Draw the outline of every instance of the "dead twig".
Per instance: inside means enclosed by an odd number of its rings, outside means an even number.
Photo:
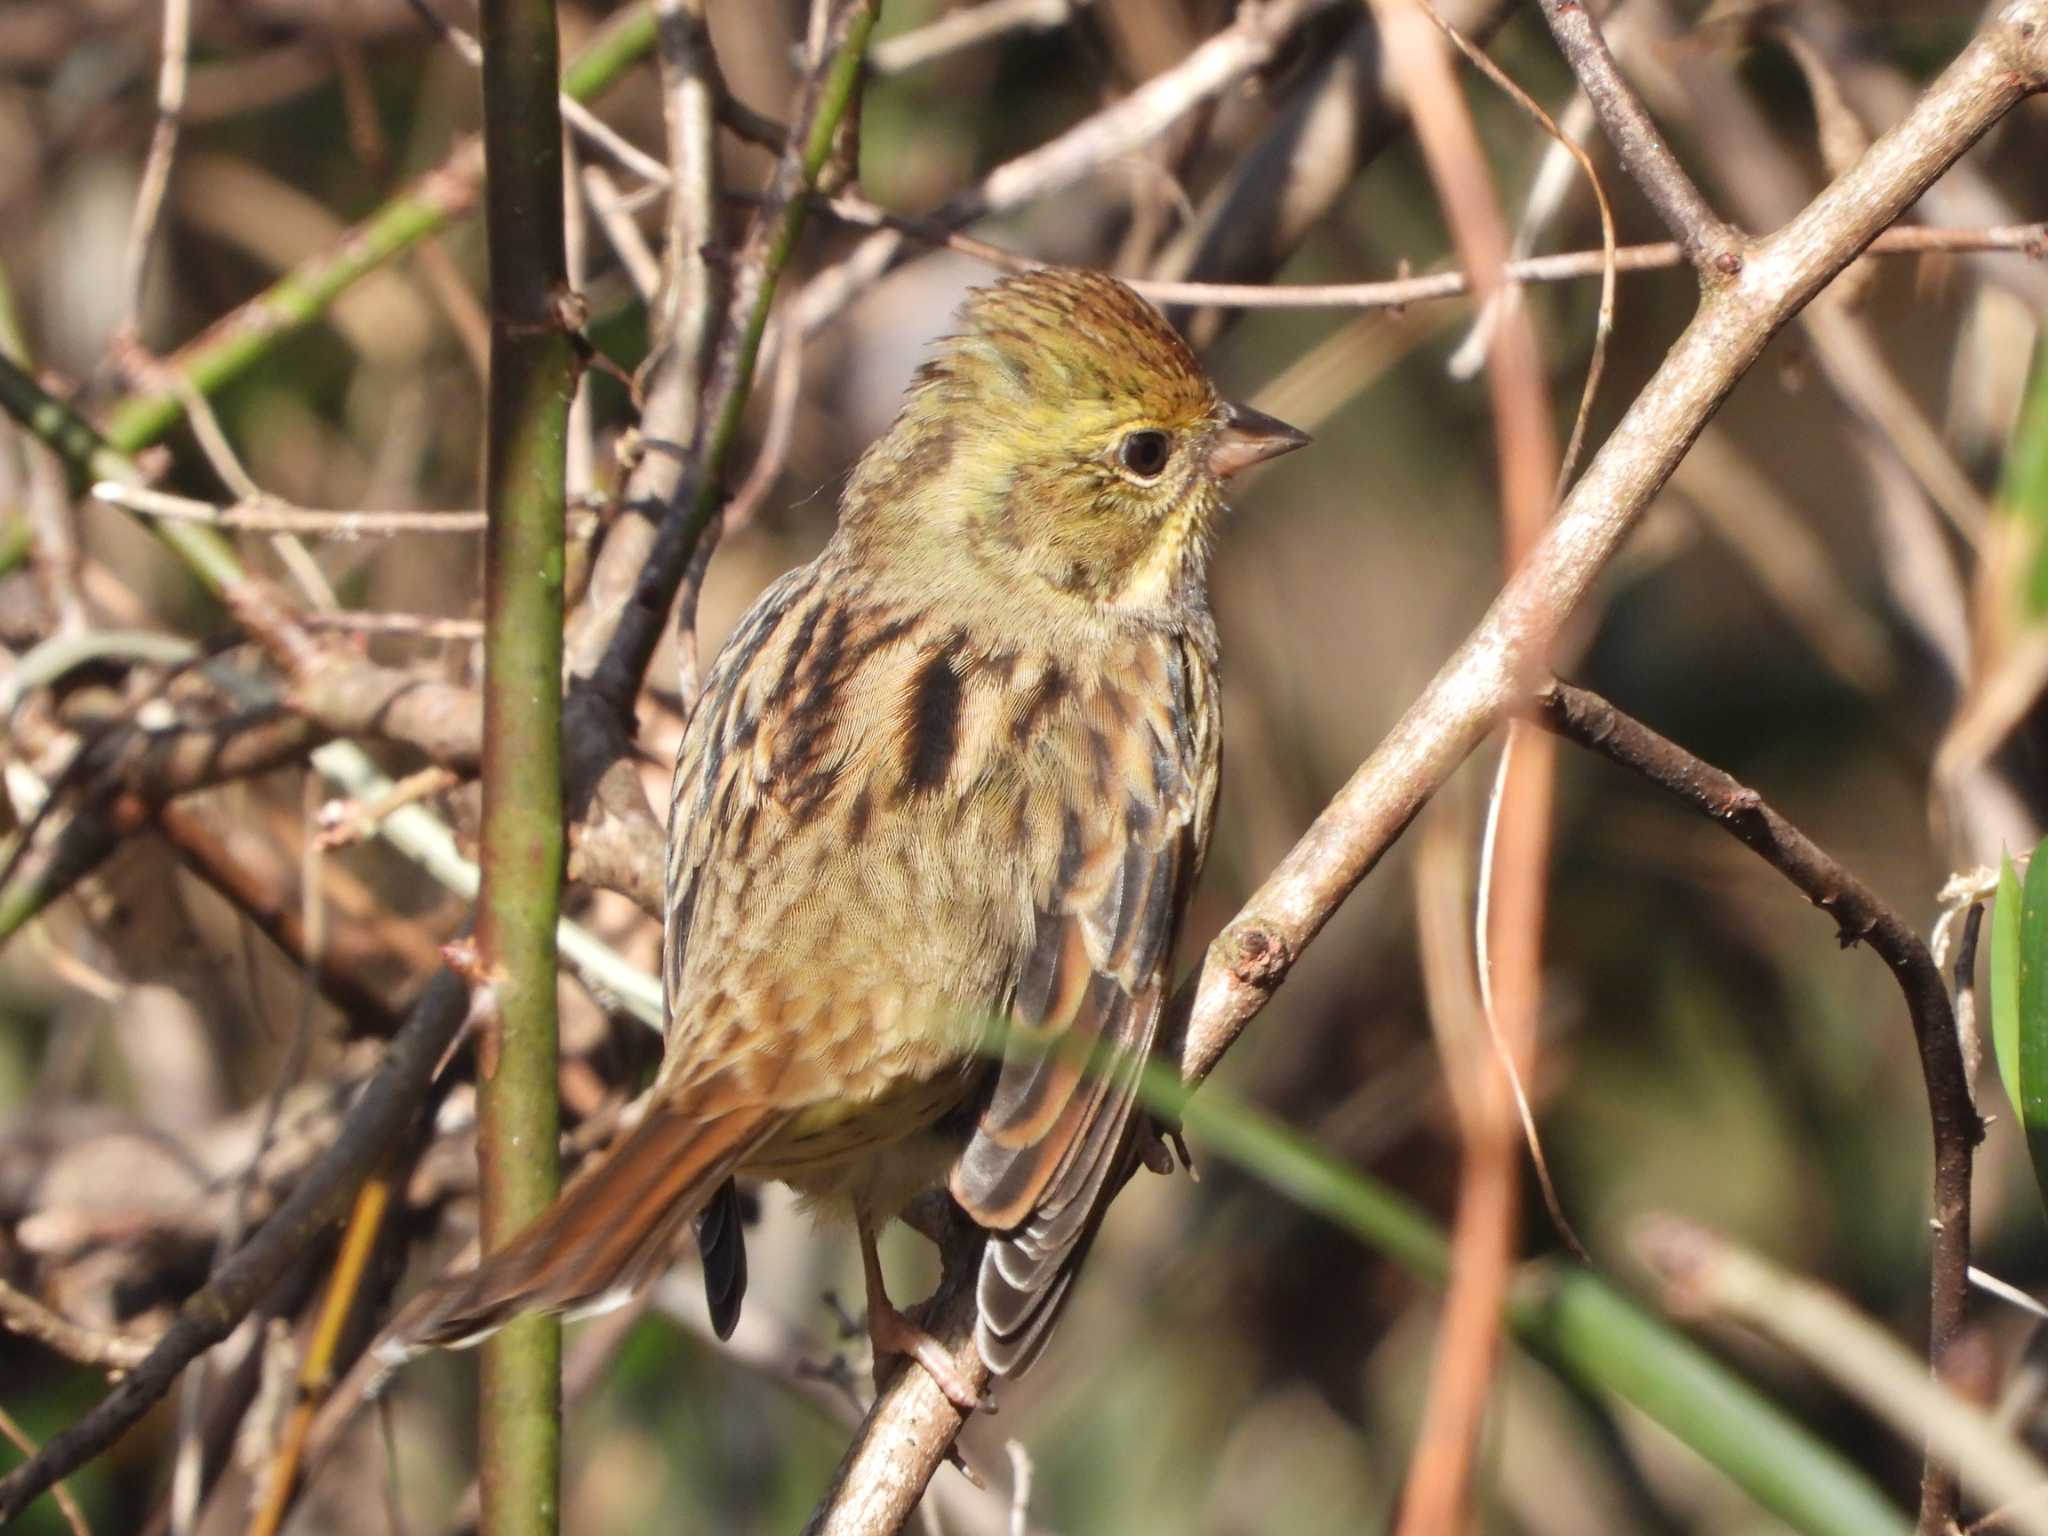
[[[937,61],[965,49],[986,44],[1016,31],[1049,31],[1063,25],[1088,4],[1090,0],[983,0],[948,11],[922,26],[880,42],[871,52],[870,69],[878,76],[898,75]]]
[[[90,487],[93,498],[143,516],[260,532],[303,534],[339,540],[417,534],[477,533],[485,527],[485,515],[481,510],[327,510],[302,508],[263,494],[225,506],[117,481],[101,481]]]
[[[190,0],[164,0],[162,11],[162,43],[155,104],[155,121],[132,216],[124,265],[125,314],[119,328],[119,337],[132,343],[139,335],[148,274],[175,155],[189,78]]]
[[[1645,194],[1704,281],[1724,280],[1741,270],[1745,237],[1714,212],[1662,137],[1632,86],[1623,78],[1589,9],[1579,0],[1542,0],[1541,10],[1569,67],[1592,103],[1602,125],[1628,173]]]
[[[118,1375],[145,1360],[154,1344],[150,1341],[102,1333],[66,1319],[30,1295],[0,1279],[0,1327],[27,1338],[76,1363]]]
[[[1452,1276],[1420,1434],[1397,1528],[1402,1534],[1456,1531],[1467,1523],[1471,1474],[1500,1350],[1501,1309],[1519,1238],[1516,1088],[1531,1075],[1535,1057],[1554,756],[1548,744],[1510,730],[1498,790],[1498,839],[1490,838],[1478,922],[1480,992],[1494,1056],[1446,1062],[1446,1072],[1471,1079],[1460,1104],[1461,1174],[1453,1234]],[[1477,131],[1438,29],[1461,41],[1423,0],[1371,0],[1392,60],[1410,84],[1411,118],[1453,242],[1483,305],[1503,298],[1510,239]],[[1555,502],[1560,459],[1541,356],[1529,307],[1508,303],[1500,307],[1486,367],[1507,569],[1511,573],[1530,551]]]
[[[58,1481],[51,1486],[51,1492],[74,1536],[92,1536],[82,1510],[62,1481]],[[37,1454],[35,1444],[4,1409],[0,1409],[0,1433],[27,1457],[33,1458]]]

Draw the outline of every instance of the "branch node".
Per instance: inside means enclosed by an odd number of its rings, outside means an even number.
[[[1235,926],[1220,937],[1218,957],[1237,981],[1243,985],[1261,991],[1272,991],[1291,967],[1294,957],[1286,940],[1274,930],[1255,920],[1251,923]]]

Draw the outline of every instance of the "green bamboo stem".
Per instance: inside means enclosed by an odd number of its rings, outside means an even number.
[[[165,361],[199,393],[210,396],[272,354],[284,340],[322,317],[347,288],[467,213],[474,205],[483,159],[477,140],[464,141],[443,164],[382,206],[332,248],[307,259]],[[560,91],[581,102],[594,99],[654,49],[655,19],[645,0],[608,25],[571,63],[560,81]],[[178,393],[167,390],[131,396],[108,415],[104,436],[116,447],[130,454],[162,437],[182,420],[186,409]]]
[[[486,0],[481,11],[491,342],[485,453],[485,659],[480,891],[475,982],[486,1029],[496,1034],[480,1053],[478,1152],[484,1249],[496,1248],[544,1211],[558,1188],[557,924],[566,853],[560,764],[568,414],[578,366],[559,308],[567,293],[556,21],[553,0]],[[479,1389],[479,1479],[486,1536],[552,1536],[559,1518],[560,1324],[553,1318],[529,1315],[483,1345]]]

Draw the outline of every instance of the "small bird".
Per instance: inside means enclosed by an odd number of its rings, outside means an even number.
[[[394,1327],[398,1350],[468,1342],[527,1309],[590,1310],[658,1276],[695,1220],[713,1323],[724,1338],[736,1323],[747,1276],[735,1176],[783,1179],[816,1207],[851,1214],[861,1247],[875,1357],[913,1356],[963,1409],[977,1396],[941,1347],[888,1302],[875,1234],[918,1193],[942,1185],[988,1236],[978,1275],[976,1345],[994,1375],[1020,1373],[1039,1353],[1146,1123],[1134,1108],[1136,1071],[1154,1044],[1172,943],[1206,850],[1220,767],[1217,642],[1206,590],[1210,543],[1229,478],[1309,440],[1273,417],[1222,400],[1179,335],[1129,287],[1098,272],[1042,268],[970,293],[954,333],[918,371],[898,418],[853,469],[829,545],[759,598],[721,650],[678,751],[666,864],[665,1057],[640,1119],[532,1224],[472,1270],[429,1289]]]

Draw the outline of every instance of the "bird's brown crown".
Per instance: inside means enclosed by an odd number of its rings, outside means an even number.
[[[1103,405],[1167,422],[1196,420],[1214,408],[1215,394],[1194,354],[1158,311],[1116,278],[1086,269],[1047,268],[1008,277],[970,293],[959,312],[961,331],[945,339],[920,374],[920,383],[1012,398],[1039,408],[1051,403]]]

